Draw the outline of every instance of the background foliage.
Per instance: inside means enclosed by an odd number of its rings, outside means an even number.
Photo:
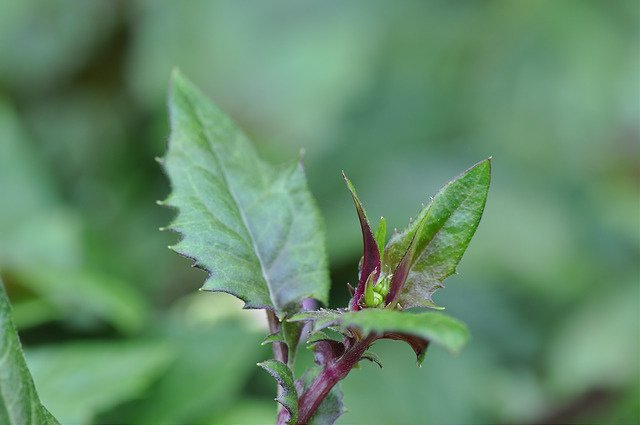
[[[155,205],[170,189],[153,157],[163,155],[168,134],[165,102],[170,70],[177,65],[245,128],[266,158],[281,164],[304,148],[309,182],[325,218],[332,275],[332,307],[346,304],[346,281],[354,282],[361,239],[351,200],[338,171],[347,170],[372,218],[385,214],[390,227],[403,227],[418,205],[455,174],[484,157],[494,155],[493,183],[484,218],[459,271],[434,300],[470,326],[473,340],[457,359],[435,346],[419,370],[408,347],[383,341],[376,346],[386,368],[368,364],[350,374],[343,386],[348,411],[340,423],[581,422],[637,422],[639,415],[639,218],[640,6],[634,1],[404,2],[271,1],[225,2],[16,0],[0,2],[0,269],[43,404],[64,423],[116,422],[271,422],[275,412],[272,381],[254,365],[270,355],[259,343],[266,332],[262,313],[243,311],[231,296],[194,293],[206,277],[168,249],[177,236],[156,231],[171,220],[172,213]]]

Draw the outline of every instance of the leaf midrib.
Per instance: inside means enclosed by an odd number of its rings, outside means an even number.
[[[219,167],[228,192],[232,199],[239,213],[243,224],[250,238],[257,259],[261,269],[261,273],[267,287],[268,293],[274,308],[277,309],[277,307],[271,287],[271,283],[265,269],[264,261],[259,250],[254,236],[249,225],[243,209],[241,205],[233,192],[232,187],[229,183],[227,172],[223,164],[215,147],[215,143],[211,139],[209,133],[204,125],[203,121],[200,116],[198,108],[193,104],[192,100],[188,96],[184,96],[185,101],[191,110],[192,114],[196,120],[199,127]],[[214,213],[207,208],[212,215]]]
[[[453,208],[451,212],[433,234],[433,235],[426,244],[424,248],[418,257],[417,261],[428,249],[432,242],[442,231],[442,230],[451,219],[457,209],[471,196],[471,192],[467,192],[461,201]],[[431,210],[433,206],[432,202],[425,216],[425,221],[430,216]],[[479,174],[473,183],[474,187],[480,179],[482,174]],[[446,187],[442,189],[444,191]],[[455,272],[455,266],[454,269]]]

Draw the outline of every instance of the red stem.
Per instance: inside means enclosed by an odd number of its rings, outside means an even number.
[[[298,425],[303,425],[308,423],[320,404],[338,382],[345,377],[356,364],[362,355],[375,340],[376,336],[370,336],[357,342],[352,346],[338,359],[326,365],[322,371],[315,379],[305,392],[301,396],[299,400]]]

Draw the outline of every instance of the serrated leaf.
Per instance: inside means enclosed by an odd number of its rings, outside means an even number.
[[[308,190],[302,166],[297,162],[278,168],[270,166],[260,159],[248,139],[234,123],[178,72],[174,72],[170,103],[171,134],[168,151],[163,162],[172,184],[172,193],[164,203],[179,210],[177,219],[168,227],[182,234],[182,240],[171,249],[195,260],[195,265],[209,272],[209,276],[203,286],[204,290],[228,292],[244,300],[247,308],[271,308],[280,313],[305,298],[314,298],[326,304],[328,299],[329,279],[321,221],[316,205]]]
[[[42,406],[22,353],[21,347],[11,316],[11,308],[1,280],[0,281],[0,423],[8,425],[33,425],[40,424],[53,425],[58,424],[57,420]]]
[[[405,308],[418,306],[433,307],[432,294],[441,287],[444,279],[453,274],[479,224],[484,208],[489,187],[491,166],[490,158],[478,163],[444,186],[433,199],[431,203],[421,211],[417,219],[402,232],[393,236],[385,248],[384,263],[394,269],[407,253],[410,257],[410,266],[406,280],[399,290],[396,300]],[[414,245],[410,244],[415,237]]]
[[[465,325],[456,319],[441,313],[428,311],[416,313],[385,309],[367,309],[357,312],[348,312],[339,317],[338,321],[341,327],[357,327],[365,333],[377,333],[381,335],[388,333],[397,333],[417,336],[442,346],[453,353],[458,353],[465,344],[468,338],[468,331]]]
[[[257,364],[267,371],[278,383],[282,389],[276,399],[289,413],[288,424],[295,425],[297,421],[298,411],[298,398],[297,391],[295,387],[293,374],[287,365],[279,361],[271,359]]]

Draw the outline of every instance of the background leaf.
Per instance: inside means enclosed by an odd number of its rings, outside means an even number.
[[[412,258],[410,271],[397,299],[403,308],[422,306],[433,306],[432,295],[441,286],[444,279],[453,274],[479,224],[484,208],[489,187],[491,168],[490,158],[475,165],[447,184],[441,189],[428,206],[424,207],[414,222],[402,232],[393,236],[385,249],[384,261],[393,268],[399,263],[415,234],[415,241],[410,254]]]
[[[0,422],[9,425],[21,425],[25,424],[34,425],[44,424],[49,425],[57,425],[57,421],[41,404],[32,379],[24,359],[20,342],[12,322],[11,309],[2,280],[0,280]]]
[[[27,351],[26,357],[43,401],[64,424],[90,424],[99,413],[130,399],[141,396],[155,379],[161,375],[173,354],[167,344],[151,341],[127,342],[116,343],[108,341],[80,342],[61,345],[52,345]],[[69,379],[70,375],[76,378]]]
[[[319,216],[314,202],[306,187],[306,180],[300,164],[296,163],[279,169],[272,168],[260,160],[246,137],[224,114],[215,107],[177,71],[174,75],[170,105],[172,132],[165,164],[174,191],[164,203],[179,209],[179,216],[168,228],[182,233],[183,239],[172,249],[196,260],[196,265],[211,272],[202,289],[229,292],[244,300],[249,308],[273,308],[280,312],[305,298],[315,298],[326,304],[329,285],[324,240]]]

